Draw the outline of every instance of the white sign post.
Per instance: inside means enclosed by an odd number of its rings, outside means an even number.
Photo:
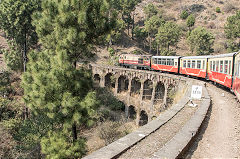
[[[194,99],[201,99],[202,95],[202,86],[194,85],[192,85],[191,98]]]

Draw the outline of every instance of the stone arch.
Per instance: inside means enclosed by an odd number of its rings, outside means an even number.
[[[136,111],[134,106],[132,105],[130,105],[129,108],[129,116],[128,116],[130,119],[135,120],[136,118]]]
[[[141,83],[139,78],[138,77],[134,77],[131,82],[131,86],[130,90],[131,88],[130,92],[130,96],[135,97],[133,96],[140,95]]]
[[[146,112],[147,111],[142,110],[140,114],[139,126],[142,126],[148,123],[148,116]]]
[[[124,92],[128,90],[129,81],[127,77],[128,76],[122,75],[118,78],[118,93]]]
[[[156,86],[155,92],[154,103],[155,104],[156,104],[163,101],[165,92],[165,87],[164,83],[160,82],[158,82]]]
[[[93,78],[94,82],[95,82],[99,84],[100,84],[100,81],[101,79],[99,74],[95,74]]]
[[[144,83],[143,91],[143,95],[142,99],[145,100],[151,100],[153,88],[153,82],[152,81],[148,79],[148,81],[147,79]]]
[[[116,80],[113,75],[112,73],[107,73],[104,78],[105,78],[105,81],[104,86],[108,88],[115,88],[115,80]]]

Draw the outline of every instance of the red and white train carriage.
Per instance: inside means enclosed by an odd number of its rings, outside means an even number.
[[[144,55],[122,54],[119,58],[119,62],[120,66],[131,68],[143,69],[156,70],[168,72],[173,72],[181,74],[203,78],[213,81],[229,88],[233,91],[240,101],[240,51],[237,52],[231,53],[212,56],[188,56],[184,57],[176,56],[158,56]]]
[[[204,78],[208,77],[207,76],[207,64],[209,56],[189,56],[185,57],[182,57],[180,60],[180,69],[179,73],[182,74],[193,76]]]
[[[151,68],[152,70],[156,70],[170,72],[178,73],[179,69],[179,64],[180,56],[152,56],[151,64]]]
[[[120,66],[124,66],[130,68],[149,69],[150,69],[151,65],[151,55],[143,55],[127,54],[121,54],[119,57],[119,64]]]
[[[227,53],[229,54],[224,54],[212,56],[209,58],[208,75],[208,79],[215,82],[225,86],[229,88],[233,87],[232,86],[232,82],[233,68],[234,57],[236,53]]]
[[[237,97],[240,102],[240,51],[236,53],[235,52],[234,64],[233,75],[232,79],[233,79],[232,89],[234,93]]]

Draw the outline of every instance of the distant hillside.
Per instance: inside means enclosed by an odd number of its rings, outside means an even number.
[[[239,0],[144,0],[136,7],[135,14],[135,24],[138,25],[143,26],[145,17],[144,11],[144,7],[151,3],[158,7],[158,9],[162,12],[164,19],[169,21],[173,21],[178,24],[181,28],[185,28],[184,33],[186,34],[187,30],[186,20],[182,20],[180,17],[180,13],[185,9],[196,17],[196,22],[194,27],[201,26],[212,32],[215,37],[214,48],[214,54],[227,53],[227,40],[224,33],[224,26],[227,20],[227,17],[234,15],[236,11],[240,9],[240,4]],[[132,40],[127,34],[126,30],[125,33],[121,39],[119,43],[112,46],[118,54],[123,53],[141,52],[147,54],[149,50],[141,48],[136,40]],[[188,46],[186,40],[186,36],[184,34],[177,46],[176,51],[177,55],[185,56],[191,54],[190,48]],[[109,53],[106,48],[99,48],[98,50],[96,63],[107,64],[109,63]],[[216,9],[218,6],[221,12],[217,14]],[[130,31],[130,37],[131,35],[131,29]]]
[[[214,34],[215,38],[214,49],[214,54],[227,53],[227,40],[224,33],[224,26],[228,17],[235,14],[236,11],[240,9],[240,0],[143,0],[136,8],[134,13],[135,17],[135,25],[143,26],[145,17],[144,11],[144,7],[150,4],[156,5],[163,15],[164,19],[177,23],[181,28],[185,29],[185,34],[187,30],[186,21],[180,18],[180,14],[183,10],[187,10],[191,13],[197,18],[196,19],[195,27],[202,26]],[[141,52],[143,54],[147,54],[149,49],[145,48],[145,49],[135,40],[131,40],[131,28],[130,30],[130,36],[127,35],[127,29],[124,33],[117,44],[115,43],[112,47],[115,51],[116,54],[125,53]],[[92,62],[103,64],[112,64],[109,61],[109,52],[106,47],[102,46],[98,47],[96,53],[98,55],[92,58]],[[176,51],[177,55],[190,55],[190,50],[186,42],[186,37],[184,34],[177,46]],[[3,33],[0,33],[0,47],[6,47],[7,44],[3,37]],[[217,14],[216,9],[218,6],[221,12]]]
[[[186,27],[186,21],[181,19],[180,18],[180,14],[183,10],[187,10],[196,16],[196,20],[195,27],[200,26],[204,27],[213,33],[215,37],[214,50],[215,53],[226,53],[226,39],[224,33],[224,26],[227,20],[227,17],[235,14],[236,10],[240,9],[240,0],[144,0],[136,9],[137,19],[139,20],[144,18],[143,8],[150,3],[155,4],[164,14],[165,18],[170,19],[168,20],[174,21],[182,27]],[[178,45],[178,49],[176,50],[177,54],[181,55],[185,55],[191,52],[190,51],[186,44],[186,39],[182,38]],[[221,13],[216,13],[216,7],[220,8]]]

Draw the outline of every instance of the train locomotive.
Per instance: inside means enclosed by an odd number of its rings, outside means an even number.
[[[240,102],[240,50],[237,52],[230,53],[218,55],[196,56],[158,56],[144,55],[122,54],[119,57],[119,65],[123,67],[130,68],[147,70],[172,73],[185,75],[189,76],[193,76],[206,79],[214,82],[224,86],[230,89],[237,97]]]

